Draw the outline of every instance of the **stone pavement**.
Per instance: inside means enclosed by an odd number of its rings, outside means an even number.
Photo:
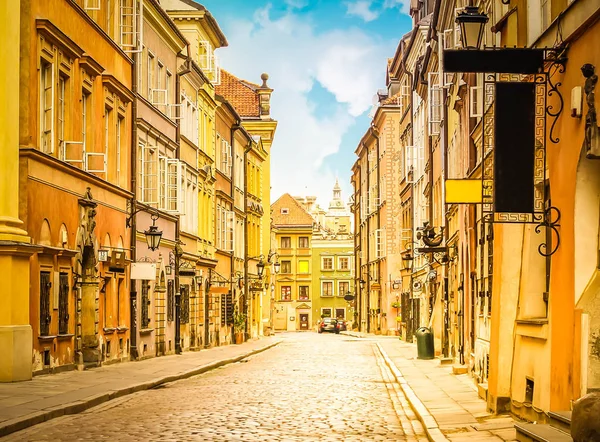
[[[479,397],[475,386],[469,374],[453,375],[451,365],[440,365],[439,359],[427,360],[416,359],[417,353],[416,345],[393,338],[349,332],[346,334],[376,340],[386,360],[419,419],[423,424],[430,440],[437,441],[497,441],[516,441],[515,420],[509,415],[492,415],[486,411],[486,402]]]
[[[110,365],[84,371],[71,371],[55,374],[36,376],[30,381],[0,385],[0,437],[45,421],[69,414],[78,413],[107,401],[142,390],[146,390],[168,382],[193,376],[224,365],[242,360],[253,354],[261,352],[279,343],[280,339],[272,337],[266,337],[259,340],[250,341],[240,345],[231,345],[193,352]]]

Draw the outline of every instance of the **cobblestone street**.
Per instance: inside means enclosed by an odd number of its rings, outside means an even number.
[[[164,440],[174,441],[197,440],[201,441],[220,440],[288,440],[293,441],[322,440],[427,440],[419,423],[402,394],[390,381],[392,375],[383,361],[374,341],[333,334],[299,333],[281,335],[283,342],[270,350],[250,357],[240,362],[189,379],[167,384],[160,388],[131,395],[104,404],[77,415],[59,418],[8,436],[4,441],[117,440],[121,441]]]

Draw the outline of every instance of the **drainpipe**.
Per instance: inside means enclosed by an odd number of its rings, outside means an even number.
[[[366,236],[367,250],[366,257],[367,255],[366,264],[366,309],[367,313],[366,318],[367,333],[371,332],[370,331],[370,324],[371,320],[370,318],[371,314],[370,309],[370,271],[369,267],[370,235],[370,227],[371,221],[369,216],[367,216],[366,221]],[[366,160],[367,168],[367,210],[368,206],[369,198],[368,198],[370,187],[369,159],[367,146],[363,146],[366,154],[367,162]]]
[[[380,184],[381,176],[379,157],[380,151],[380,142],[378,133],[376,127],[372,125],[371,127],[373,135],[376,141],[376,151],[377,173],[377,190],[379,198],[381,204]],[[381,281],[381,258],[377,257],[378,277],[379,282],[380,286],[377,303],[378,311],[379,311],[378,324],[379,332],[381,328],[382,316],[382,311],[381,306],[382,302]],[[378,207],[377,214],[377,230],[381,230],[381,213]]]
[[[235,190],[234,179],[236,171],[236,162],[234,161],[235,155],[235,133],[241,129],[241,121],[237,120],[235,124],[230,131],[232,158],[231,177],[230,188],[230,192],[232,199],[232,210],[234,213],[234,239],[235,237],[235,229],[236,225],[235,220]],[[230,293],[233,302],[234,297],[233,297],[235,281],[235,243],[234,246],[234,250],[232,250],[232,254],[230,262]],[[234,332],[232,324],[230,332],[232,336]],[[226,324],[227,326],[227,319]]]
[[[243,309],[245,316],[246,314],[245,329],[246,337],[248,338],[250,331],[250,327],[248,315],[249,303],[249,291],[248,282],[249,280],[248,273],[248,219],[247,214],[248,188],[246,164],[247,162],[247,154],[252,148],[252,140],[250,140],[244,151],[244,212],[246,215],[244,225],[244,298],[244,302]]]
[[[180,259],[179,249],[180,237],[180,233],[181,225],[179,216],[175,222],[175,248],[174,252],[175,260],[175,270],[174,274],[175,286],[175,354],[182,354],[180,330],[181,328],[181,304],[180,281],[179,273]],[[176,77],[175,92],[175,100],[176,104],[180,104],[180,80],[182,76],[190,72],[190,60],[188,55],[186,62],[185,68],[177,73]],[[181,135],[180,124],[177,124],[176,131],[176,158],[179,159],[181,154],[180,141]],[[177,115],[181,118],[181,107],[177,107],[178,110]],[[187,46],[187,52],[189,55],[189,43]]]
[[[136,262],[136,258],[137,252],[136,248],[137,228],[136,216],[137,204],[136,198],[137,190],[137,149],[138,145],[137,136],[137,73],[138,65],[141,54],[136,54],[131,70],[132,74],[132,90],[134,97],[132,104],[132,133],[131,156],[130,166],[131,176],[131,191],[133,195],[130,206],[131,212],[130,256],[132,264]],[[137,345],[137,281],[130,278],[130,359],[138,360],[139,356]]]

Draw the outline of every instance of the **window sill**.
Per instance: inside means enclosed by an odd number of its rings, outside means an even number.
[[[57,337],[58,340],[69,340],[74,337],[74,334],[58,334]]]
[[[292,302],[292,301],[291,299],[287,300],[281,299],[277,302]]]
[[[38,335],[38,340],[43,341],[49,341],[53,340],[58,336],[54,335],[40,335],[39,337]]]
[[[124,333],[128,331],[130,329],[127,327],[117,327],[117,333]]]
[[[116,328],[110,327],[104,327],[103,330],[105,334],[114,334],[116,332]]]
[[[139,333],[142,335],[143,334],[149,334],[153,332],[155,330],[152,328],[147,328],[145,329],[140,329]]]

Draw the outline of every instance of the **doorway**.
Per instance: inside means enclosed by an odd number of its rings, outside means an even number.
[[[299,314],[300,326],[300,330],[308,330],[309,328],[309,315],[306,313],[301,313]]]

